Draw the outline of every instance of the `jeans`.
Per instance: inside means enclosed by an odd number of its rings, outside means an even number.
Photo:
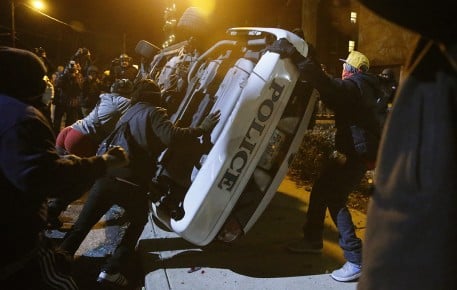
[[[136,186],[116,180],[111,177],[102,177],[96,181],[90,190],[88,197],[80,214],[77,220],[71,229],[66,235],[60,247],[69,253],[74,255],[85,238],[92,228],[115,203],[120,206],[125,210],[124,215],[129,224],[122,239],[113,254],[108,260],[103,270],[114,273],[121,271],[121,266],[125,265],[134,252],[138,240],[148,219],[149,208],[148,204],[147,191],[142,187]]]
[[[336,226],[339,232],[339,245],[343,249],[346,260],[353,263],[360,265],[361,263],[362,242],[356,235],[354,226],[351,215],[346,205],[349,195],[360,182],[364,175],[367,169],[364,161],[356,156],[352,157],[346,157],[345,160],[337,159],[330,159],[324,168],[321,174],[314,184],[310,196],[310,201],[307,213],[307,220],[303,228],[304,234],[306,239],[313,243],[322,243],[324,224],[326,209],[328,208],[332,219]]]

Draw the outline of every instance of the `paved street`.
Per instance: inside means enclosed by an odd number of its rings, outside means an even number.
[[[142,236],[139,241],[138,250],[140,260],[136,268],[132,266],[132,273],[128,273],[148,290],[163,289],[183,290],[188,289],[217,289],[221,290],[230,289],[298,289],[325,289],[352,290],[356,289],[356,283],[342,283],[334,281],[329,275],[331,271],[341,266],[344,262],[342,252],[337,243],[337,234],[335,228],[327,215],[323,255],[317,255],[289,253],[285,248],[289,240],[301,238],[301,228],[305,215],[309,193],[302,188],[296,188],[295,183],[287,179],[282,184],[269,206],[253,228],[241,239],[231,244],[215,242],[205,247],[198,247],[187,242],[172,232],[164,231],[151,222],[146,225]],[[104,256],[110,253],[121,235],[124,224],[122,220],[122,208],[115,207],[107,215],[91,232],[77,253],[75,276],[84,289],[94,289],[94,283]],[[355,224],[358,229],[357,234],[363,238],[366,217],[358,211],[352,211]],[[82,200],[70,206],[64,216],[70,224],[82,205]],[[141,287],[133,287],[130,289],[141,289]]]

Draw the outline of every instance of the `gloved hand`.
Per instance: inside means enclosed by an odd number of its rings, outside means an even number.
[[[221,114],[220,110],[218,110],[214,112],[209,114],[208,115],[202,122],[199,126],[198,128],[200,128],[204,133],[211,132],[218,122],[219,122]]]
[[[114,146],[105,153],[104,154],[100,156],[105,160],[107,168],[114,168],[121,167],[125,166],[129,164],[129,158],[127,153],[122,147],[118,146]]]
[[[296,50],[295,46],[286,39],[282,38],[277,40],[270,45],[266,48],[268,51],[273,52],[280,54],[280,57],[283,58],[291,57],[300,53]]]

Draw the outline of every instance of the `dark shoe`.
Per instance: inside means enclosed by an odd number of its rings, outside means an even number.
[[[323,242],[312,242],[306,239],[302,239],[291,242],[287,247],[287,249],[292,252],[299,253],[303,253],[318,254],[322,253],[323,246]]]
[[[50,230],[56,230],[62,228],[63,224],[63,223],[59,218],[59,216],[48,216],[47,223],[47,229]]]
[[[101,271],[97,279],[97,282],[103,284],[110,285],[114,285],[124,287],[128,285],[128,281],[125,276],[118,272],[118,273],[111,274],[104,271]]]
[[[62,212],[66,210],[66,204],[65,206],[60,203],[62,203],[60,199],[49,199],[47,203],[48,203],[47,218],[47,228],[50,230],[60,229],[63,225],[63,223],[59,218]]]

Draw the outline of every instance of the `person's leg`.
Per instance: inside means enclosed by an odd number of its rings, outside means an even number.
[[[346,260],[355,264],[360,265],[361,261],[362,241],[355,235],[355,227],[352,221],[351,215],[347,207],[347,202],[349,194],[353,191],[360,182],[366,171],[365,163],[361,160],[356,158],[348,158],[346,163],[339,168],[340,173],[336,175],[333,183],[338,186],[333,193],[329,195],[327,200],[329,211],[333,221],[337,227],[339,234],[339,246],[343,249]]]
[[[350,262],[361,266],[362,248],[362,242],[360,238],[358,238],[355,232],[355,227],[352,220],[352,217],[347,207],[342,207],[337,216],[337,226],[339,233],[339,245],[343,250],[345,259]]]
[[[339,184],[339,189],[329,196],[328,201],[329,210],[332,218],[337,227],[339,234],[339,244],[343,251],[347,262],[341,268],[336,270],[331,273],[331,277],[336,280],[343,282],[352,281],[360,277],[361,273],[361,263],[362,243],[361,239],[357,237],[351,215],[346,205],[349,194],[352,192],[359,183],[366,171],[366,167],[364,162],[357,158],[348,158],[341,168],[340,173],[334,183]]]
[[[325,165],[320,176],[318,178],[314,183],[310,194],[310,198],[307,213],[307,218],[303,228],[305,238],[314,242],[319,242],[322,244],[325,216],[328,205],[328,199],[334,192],[339,190],[338,185],[335,181],[337,179],[341,166],[342,165],[331,158]]]
[[[147,190],[121,182],[117,182],[118,191],[116,194],[116,203],[125,209],[124,215],[127,219],[129,224],[119,244],[116,248],[112,256],[108,258],[104,266],[102,266],[101,271],[97,279],[98,282],[104,284],[114,284],[118,286],[126,286],[129,280],[123,275],[133,274],[132,267],[136,269],[132,262],[136,262],[135,248],[139,238],[144,229],[144,227],[148,220],[149,208],[147,194]],[[130,270],[126,273],[129,268]]]
[[[111,207],[114,203],[115,197],[111,194],[116,191],[116,184],[112,178],[104,177],[97,180],[90,190],[88,197],[78,218],[70,230],[65,236],[63,241],[60,246],[61,249],[73,255],[77,250],[91,229]]]
[[[125,210],[124,215],[129,224],[119,244],[111,257],[107,259],[106,263],[101,270],[110,273],[116,273],[121,271],[123,267],[129,264],[130,259],[134,256],[135,248],[139,238],[148,220],[149,207],[148,203],[147,192],[144,188],[138,187],[122,182],[117,182],[116,204],[120,205]]]
[[[323,234],[325,218],[329,196],[334,192],[338,190],[338,186],[334,182],[338,174],[341,165],[337,160],[329,159],[326,163],[319,177],[314,183],[311,191],[306,221],[303,227],[303,239],[290,243],[287,248],[292,252],[303,253],[321,253],[323,246]]]

